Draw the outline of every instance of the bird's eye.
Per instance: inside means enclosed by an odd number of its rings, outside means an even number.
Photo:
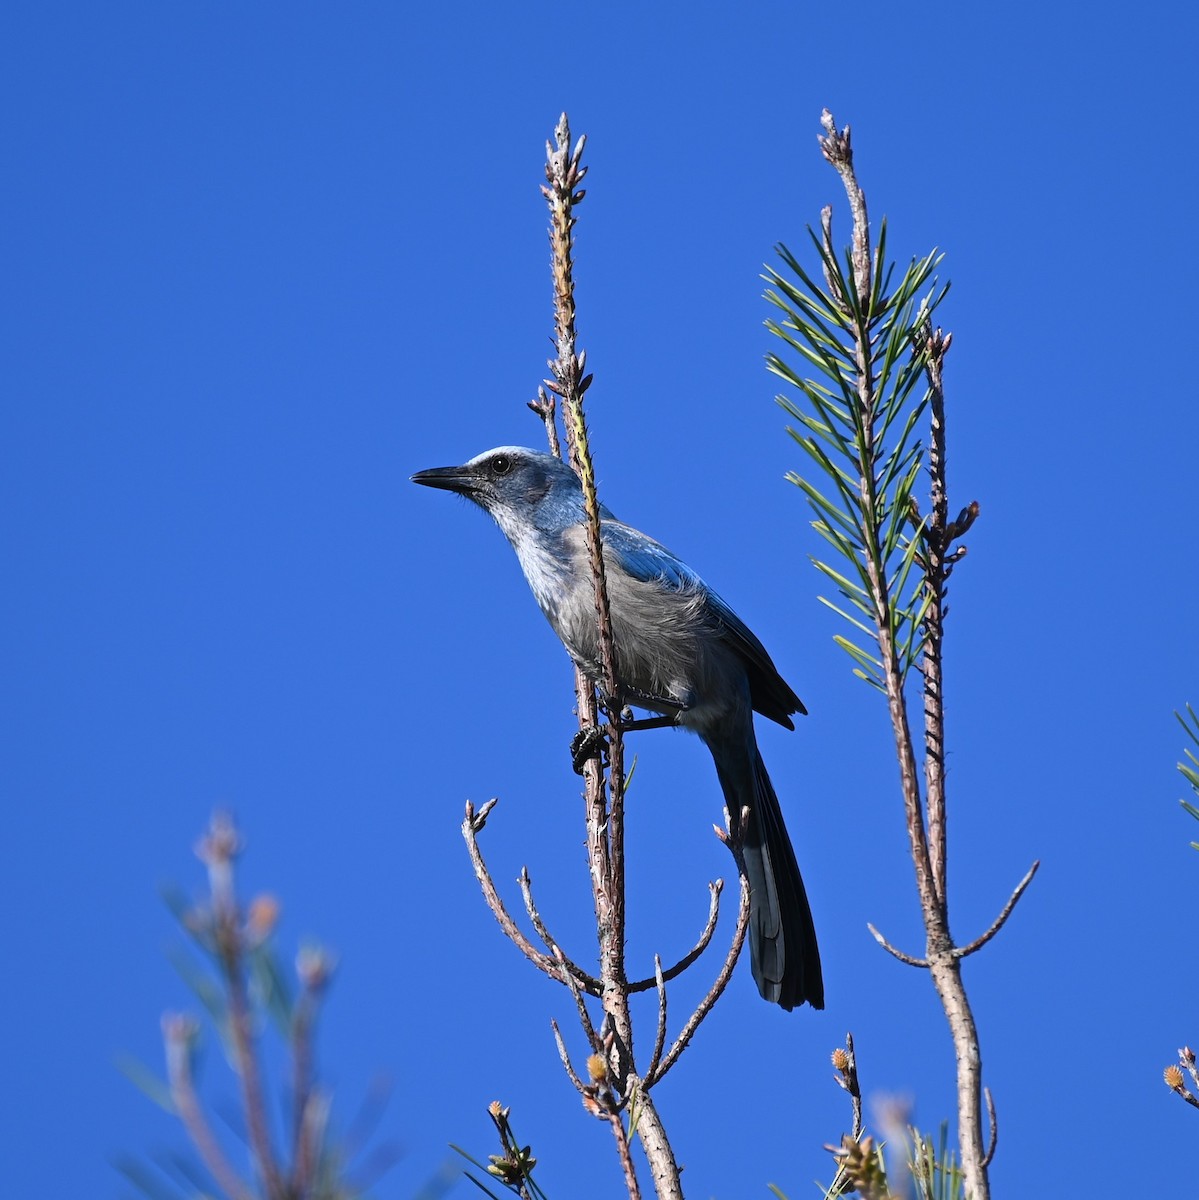
[[[512,470],[513,464],[512,459],[506,455],[497,455],[491,461],[491,471],[494,476],[503,476],[508,474]]]

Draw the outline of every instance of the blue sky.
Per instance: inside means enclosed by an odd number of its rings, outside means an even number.
[[[580,957],[590,937],[568,666],[502,539],[481,513],[408,484],[410,472],[542,436],[524,406],[544,372],[550,323],[541,148],[562,108],[591,140],[577,261],[581,336],[597,379],[588,397],[603,499],[693,563],[758,633],[811,712],[796,733],[758,732],[798,848],[824,950],[828,1010],[785,1015],[758,1001],[746,966],[658,1098],[695,1196],[808,1195],[848,1117],[827,1054],[852,1029],[867,1091],[910,1094],[926,1128],[953,1113],[950,1044],[928,980],[876,948],[865,922],[918,951],[919,919],[883,709],[831,641],[805,505],[782,475],[800,464],[766,372],[760,271],[780,239],[797,249],[840,183],[815,150],[821,107],[853,125],[861,177],[898,257],[946,251],[951,488],[983,509],[953,584],[948,671],[953,928],[962,941],[983,930],[1034,857],[1043,869],[1003,935],[966,968],[1002,1129],[993,1178],[999,1194],[1134,1193],[1197,1120],[1159,1081],[1176,1045],[1199,1038],[1193,929],[1199,869],[1174,767],[1183,743],[1171,709],[1197,699],[1193,250],[1187,208],[1195,192],[1192,12],[1153,0],[1140,5],[832,9],[807,5],[504,6],[42,4],[8,12],[3,47],[3,429],[5,970],[2,1029],[6,1184],[13,1194],[121,1195],[112,1156],[183,1145],[183,1136],[112,1065],[121,1052],[159,1063],[159,1015],[189,1001],[162,952],[174,936],[158,883],[200,884],[190,846],[216,804],[233,808],[248,839],[245,886],[283,897],[282,948],[319,936],[341,959],[320,1048],[344,1114],[383,1068],[396,1080],[383,1131],[406,1151],[377,1194],[409,1196],[457,1143],[491,1151],[487,1103],[503,1099],[555,1197],[619,1192],[608,1134],[582,1111],[556,1060],[548,1019],[570,1022],[569,1002],[504,941],[478,895],[458,833],[464,799],[502,798],[485,845],[502,882],[527,863],[550,927]],[[703,923],[707,881],[729,867],[709,829],[721,806],[710,758],[693,738],[645,734],[630,806],[631,964],[679,954]],[[218,1101],[233,1090],[213,1052],[205,1080]]]

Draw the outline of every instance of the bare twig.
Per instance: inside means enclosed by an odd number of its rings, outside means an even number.
[[[834,1080],[851,1096],[852,1114],[852,1124],[851,1135],[855,1141],[859,1140],[863,1131],[862,1098],[856,1066],[856,1058],[852,1034],[847,1031],[845,1048],[835,1050],[830,1058],[837,1073]]]
[[[485,901],[506,935],[537,968],[555,979],[562,979],[562,969],[553,957],[540,951],[532,944],[507,911],[484,860],[478,842],[478,834],[484,826],[487,817],[497,801],[493,799],[485,804],[477,813],[472,803],[466,802],[464,819],[461,827],[475,873],[484,895]],[[597,981],[589,980],[593,987]],[[597,989],[591,994],[599,994]]]
[[[856,178],[853,166],[850,125],[838,132],[831,111],[824,109],[821,116],[821,122],[826,134],[818,139],[823,154],[841,176],[849,200],[853,222],[852,259],[854,267],[854,280],[858,296],[868,305],[871,294],[871,273],[869,227],[864,193]]]
[[[968,945],[954,950],[955,957],[963,958],[975,952],[992,939],[1004,925],[1039,868],[1040,861],[1036,860],[1016,887],[1001,911],[987,931]]]
[[[992,1094],[989,1088],[984,1088],[984,1094],[987,1108],[990,1134],[988,1147],[983,1162],[984,1168],[989,1166],[994,1156],[997,1147],[998,1135],[998,1126],[996,1112]]]
[[[654,1073],[646,1076],[645,1085],[647,1089],[657,1084],[673,1066],[727,985],[744,944],[750,917],[750,889],[739,836],[714,826],[717,836],[728,846],[734,857],[740,883],[740,902],[737,921],[731,946],[717,976],[708,992],[691,1015]],[[726,823],[729,829],[745,830],[749,812],[743,811],[735,828],[726,810]]]
[[[1180,1063],[1184,1066],[1196,1085],[1199,1086],[1199,1067],[1197,1064],[1195,1052],[1188,1046],[1185,1046],[1178,1051]]]
[[[928,969],[929,965],[928,961],[907,954],[894,946],[884,936],[873,924],[867,922],[867,928],[879,944],[901,962],[915,967]]]
[[[1177,1067],[1172,1066],[1165,1069],[1164,1077],[1168,1087],[1192,1106],[1199,1108],[1199,1100],[1185,1085],[1181,1073]]]
[[[625,1178],[629,1200],[640,1200],[641,1193],[630,1149],[629,1141],[620,1112],[611,1111],[606,1115],[617,1146],[617,1152]]]
[[[536,931],[560,965],[560,967],[581,984],[589,994],[599,996],[601,988],[599,981],[585,971],[570,959],[561,948],[560,944],[552,937],[544,923],[533,899],[531,877],[526,866],[522,866],[520,874],[518,878],[527,912]]]
[[[609,1044],[616,1036],[610,1029],[605,1038],[605,1047],[609,1053],[595,1053],[588,1060],[588,1074],[590,1082],[582,1088],[584,1108],[590,1113],[607,1122],[613,1135],[630,1200],[640,1200],[640,1189],[629,1143],[630,1131],[626,1131],[622,1114],[630,1097],[617,1097],[613,1089],[609,1066],[611,1055]]]
[[[924,533],[924,585],[930,597],[924,614],[924,652],[922,670],[924,701],[926,798],[933,888],[940,906],[946,906],[946,805],[944,763],[944,738],[942,654],[945,585],[950,567],[946,564],[948,515],[946,463],[945,409],[942,367],[948,341],[926,319],[919,333],[924,343],[917,351],[923,355],[930,396],[930,438],[928,454],[930,481],[930,511]]]
[[[836,1072],[833,1080],[850,1095],[852,1110],[851,1133],[843,1136],[840,1146],[836,1147],[827,1144],[825,1148],[833,1152],[838,1164],[837,1174],[827,1192],[828,1196],[840,1196],[848,1189],[853,1163],[862,1161],[859,1150],[853,1147],[861,1141],[863,1132],[862,1099],[852,1035],[847,1031],[845,1047],[833,1050],[831,1060]]]
[[[547,392],[546,388],[543,386],[538,388],[538,400],[528,401],[528,407],[535,413],[542,418],[546,433],[550,451],[555,457],[560,457],[561,453],[556,422],[556,398]]]
[[[1199,1099],[1186,1087],[1184,1071],[1190,1075],[1195,1084],[1199,1088],[1199,1068],[1195,1052],[1187,1045],[1178,1050],[1179,1064],[1168,1066],[1163,1073],[1164,1081],[1171,1090],[1190,1105],[1199,1108]]]
[[[559,1027],[555,1019],[551,1019],[551,1025],[561,1060],[567,1075],[580,1093],[585,1093],[585,1086],[575,1071],[572,1064]]]
[[[658,1019],[654,1046],[650,1061],[646,1071],[646,1079],[653,1080],[664,1048],[667,1031],[667,996],[665,986],[665,977],[662,970],[660,958],[655,955],[655,978],[658,994]]]
[[[577,983],[571,974],[567,971],[563,970],[561,977],[570,991],[576,1007],[581,1025],[594,1054],[602,1054],[604,1050],[603,1040],[594,1027],[584,999]],[[555,952],[565,966],[560,950]]]
[[[681,959],[668,969],[661,972],[661,980],[668,982],[677,977],[700,957],[709,944],[717,926],[719,914],[719,902],[723,887],[723,879],[709,883],[710,895],[710,907],[707,922],[695,946]],[[628,983],[627,989],[630,994],[640,993],[659,986],[659,976],[657,970],[654,977]]]

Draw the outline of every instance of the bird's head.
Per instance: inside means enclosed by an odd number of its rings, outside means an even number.
[[[506,446],[486,451],[460,466],[423,470],[411,476],[412,482],[458,493],[485,508],[508,533],[512,524],[524,524],[548,531],[578,522],[583,516],[581,488],[577,477],[569,466],[554,456],[525,448]]]

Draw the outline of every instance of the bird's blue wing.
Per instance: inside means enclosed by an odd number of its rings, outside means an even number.
[[[701,578],[679,558],[658,542],[637,530],[613,518],[602,522],[602,535],[605,554],[612,555],[621,568],[632,577],[642,582],[659,581],[667,590],[678,591],[700,589],[707,590]]]
[[[729,644],[733,646],[746,664],[754,708],[765,716],[793,729],[789,714],[806,711],[796,694],[782,678],[761,642],[723,599],[707,585],[697,573],[667,548],[641,532],[614,519],[603,521],[602,530],[605,554],[614,556],[622,571],[643,582],[655,582],[672,591],[698,591],[704,594],[708,611]]]

